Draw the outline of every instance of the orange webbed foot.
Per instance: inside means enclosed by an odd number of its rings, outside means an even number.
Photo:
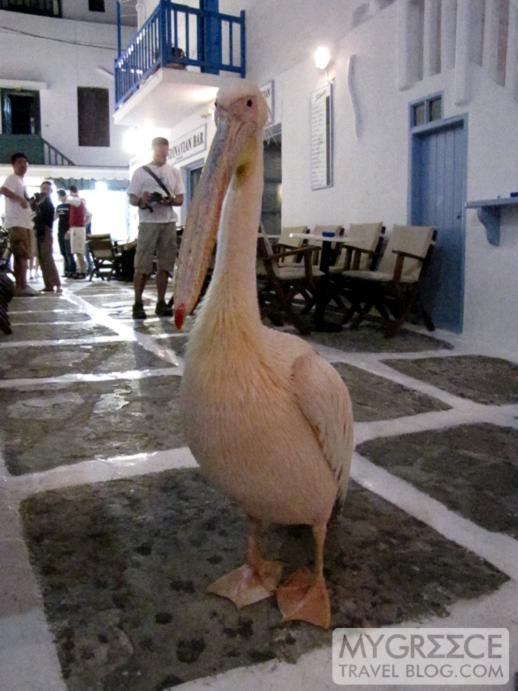
[[[324,578],[315,576],[309,569],[300,569],[291,576],[287,583],[279,587],[277,591],[277,602],[284,621],[295,620],[305,621],[319,627],[326,629],[330,627],[331,619],[330,602]]]
[[[281,577],[283,566],[280,562],[261,560],[254,568],[246,564],[224,575],[211,584],[207,589],[208,592],[230,599],[237,607],[241,608],[270,597],[275,593]]]

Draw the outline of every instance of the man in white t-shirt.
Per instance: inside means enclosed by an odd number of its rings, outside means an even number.
[[[154,257],[157,262],[157,302],[155,312],[158,316],[172,316],[172,308],[165,303],[165,296],[169,274],[173,272],[177,252],[176,239],[176,216],[173,206],[182,206],[185,190],[181,173],[167,162],[169,150],[169,142],[166,138],[158,137],[152,140],[152,162],[137,169],[133,174],[128,191],[130,204],[139,208],[139,228],[135,261],[134,287],[135,293],[135,302],[133,306],[133,319],[145,319],[146,315],[142,301],[142,296],[148,277],[152,271]]]
[[[0,190],[6,199],[5,222],[8,232],[11,249],[14,259],[14,271],[16,283],[16,296],[36,296],[37,292],[27,285],[27,271],[28,261],[31,256],[31,237],[33,222],[33,213],[30,206],[29,199],[24,183],[24,177],[28,169],[28,160],[25,154],[19,152],[12,155],[10,160],[14,171],[5,180]]]

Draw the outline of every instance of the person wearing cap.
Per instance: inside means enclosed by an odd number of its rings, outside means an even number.
[[[135,263],[134,285],[135,297],[133,312],[133,319],[146,319],[146,313],[141,299],[147,280],[153,269],[153,261],[156,256],[157,268],[157,300],[155,314],[161,317],[172,316],[172,308],[165,303],[165,296],[169,276],[173,271],[177,253],[176,234],[176,214],[173,207],[183,205],[185,189],[180,171],[168,164],[169,142],[166,138],[158,137],[152,140],[152,162],[135,170],[128,189],[130,204],[139,208],[139,225]]]
[[[28,261],[31,256],[31,238],[33,222],[33,213],[30,206],[29,199],[24,183],[24,177],[28,169],[28,159],[24,153],[19,152],[11,155],[11,162],[13,169],[13,173],[8,175],[0,189],[0,193],[6,197],[5,216],[5,222],[14,259],[14,272],[16,284],[15,296],[24,297],[39,295],[27,283],[27,273]]]

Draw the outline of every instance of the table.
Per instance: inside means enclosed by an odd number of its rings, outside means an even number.
[[[328,274],[331,260],[332,247],[333,243],[344,246],[344,245],[351,244],[349,239],[346,235],[329,237],[319,234],[305,233],[291,233],[289,237],[299,239],[322,243],[322,248],[320,264],[320,269],[323,273]]]

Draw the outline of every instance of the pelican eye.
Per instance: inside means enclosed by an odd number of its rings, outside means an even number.
[[[248,99],[246,103],[246,104],[248,107],[252,107],[253,103],[252,99]]]

